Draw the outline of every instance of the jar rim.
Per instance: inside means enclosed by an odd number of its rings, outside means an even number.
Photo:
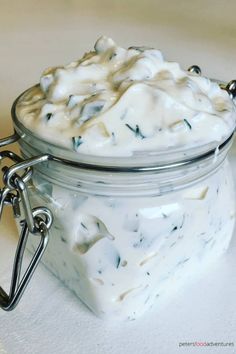
[[[115,172],[134,172],[157,171],[164,171],[179,167],[191,165],[212,157],[212,158],[227,146],[229,145],[232,140],[235,131],[233,131],[221,141],[215,141],[186,149],[182,147],[178,148],[171,148],[167,150],[151,151],[138,151],[129,156],[114,156],[116,157],[81,154],[62,146],[49,141],[36,134],[24,126],[19,120],[16,113],[16,107],[22,96],[40,84],[36,84],[23,92],[17,97],[13,103],[11,110],[11,114],[15,130],[19,137],[34,148],[38,155],[46,154],[49,155],[49,159],[69,165],[85,169]]]

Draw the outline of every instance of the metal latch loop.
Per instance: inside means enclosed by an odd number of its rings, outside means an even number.
[[[22,296],[24,291],[32,276],[48,244],[48,231],[51,225],[52,221],[52,216],[50,212],[45,208],[37,208],[33,210],[33,216],[37,219],[38,229],[36,234],[40,235],[40,242],[23,276],[21,278],[21,272],[24,253],[27,241],[29,234],[29,229],[25,219],[21,223],[21,227],[22,227],[18,244],[15,256],[14,264],[12,273],[12,277],[9,295],[0,286],[0,307],[6,311],[10,311],[14,309],[19,302]]]
[[[5,150],[0,153],[0,161],[1,163],[4,159],[8,159],[15,163],[17,163],[10,167],[3,167],[2,169],[4,173],[3,180],[4,184],[6,184],[10,190],[15,189],[15,185],[12,183],[11,178],[15,172],[15,170],[19,171],[21,169],[21,165],[20,165],[22,162],[27,163],[21,157],[11,151]],[[28,167],[24,168],[24,172],[22,176],[21,176],[23,180],[25,183],[29,181],[31,179],[32,175],[32,169],[30,166],[26,166]]]
[[[48,244],[48,233],[53,221],[53,217],[51,212],[48,208],[40,206],[32,209],[28,192],[27,183],[31,179],[33,171],[32,166],[38,163],[48,160],[49,155],[45,155],[29,159],[24,161],[20,156],[10,151],[2,151],[0,154],[0,163],[5,159],[10,159],[14,164],[10,167],[6,166],[2,166],[4,187],[0,191],[0,221],[4,206],[8,205],[12,206],[15,218],[20,218],[22,208],[24,215],[24,219],[20,222],[21,230],[19,239],[15,255],[9,294],[0,286],[0,308],[7,311],[13,310],[17,305],[39,262]],[[21,275],[22,263],[27,241],[29,234],[35,235],[40,237],[39,244],[23,276]],[[18,137],[14,136],[0,140],[0,147],[16,141]]]
[[[16,133],[12,134],[12,135],[5,138],[0,139],[0,147],[2,147],[13,143],[20,139],[20,136]]]

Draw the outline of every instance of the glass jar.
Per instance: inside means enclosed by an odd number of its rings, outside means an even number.
[[[49,243],[42,261],[61,280],[98,316],[104,318],[135,319],[156,304],[166,301],[171,294],[204,270],[227,249],[233,232],[235,216],[235,202],[233,181],[227,155],[232,142],[232,134],[219,146],[212,144],[186,150],[179,150],[157,153],[138,153],[131,157],[118,158],[85,156],[44,141],[25,128],[18,120],[15,112],[17,100],[12,109],[14,128],[19,138],[19,144],[22,156],[28,161],[36,156],[48,156],[43,163],[35,164],[32,179],[27,182],[31,207],[45,206],[52,212],[54,220],[49,233]],[[35,254],[37,247],[37,238],[31,237],[28,243],[29,250]],[[26,209],[21,206],[21,215],[25,214]]]

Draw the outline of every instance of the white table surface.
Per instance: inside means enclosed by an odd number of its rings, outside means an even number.
[[[80,56],[85,50],[89,50],[99,35],[104,34],[111,36],[119,43],[125,46],[145,44],[161,48],[169,60],[178,60],[184,68],[194,64],[199,64],[206,75],[225,80],[235,79],[236,37],[236,27],[235,23],[236,1],[209,0],[187,1],[128,0],[112,1],[106,0],[94,1],[90,0],[16,1],[0,0],[0,137],[11,133],[10,107],[13,100],[21,91],[38,81],[39,75],[45,67],[67,62]],[[91,354],[150,354],[198,353],[202,352],[218,354],[236,352],[236,237],[234,237],[229,252],[206,273],[204,279],[198,280],[184,291],[179,293],[171,303],[160,311],[149,313],[139,320],[124,324],[120,323],[106,323],[96,318],[81,304],[79,300],[42,266],[38,268],[21,302],[15,311],[8,313],[0,311],[0,354]],[[0,285],[5,286],[9,283],[12,260],[17,239],[14,223],[8,212],[0,224]],[[179,342],[191,342],[194,341],[234,342],[235,348],[205,348],[179,347]],[[230,155],[236,178],[236,145]]]

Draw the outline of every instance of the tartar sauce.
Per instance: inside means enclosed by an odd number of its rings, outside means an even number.
[[[147,155],[149,151],[168,151],[180,149],[185,154],[190,147],[196,147],[215,142],[216,150],[215,158],[198,161],[186,166],[158,173],[112,173],[79,169],[50,161],[46,164],[38,164],[34,172],[29,190],[32,208],[46,204],[55,217],[50,233],[50,242],[43,260],[44,264],[72,290],[95,313],[102,318],[132,320],[138,317],[155,304],[160,304],[177,290],[206,270],[228,247],[233,232],[236,212],[233,181],[229,164],[225,158],[228,150],[221,150],[216,147],[233,132],[236,119],[235,106],[227,91],[220,88],[218,84],[196,74],[181,69],[177,63],[165,61],[160,51],[145,47],[132,47],[125,49],[117,46],[112,39],[102,37],[96,42],[94,51],[85,54],[83,58],[63,67],[51,68],[43,73],[39,85],[27,91],[17,104],[17,116],[24,125],[44,140],[73,150],[87,161],[95,155],[102,157],[93,159],[107,161],[103,156],[110,156],[119,162],[119,156],[127,157],[128,162]],[[32,149],[37,143],[36,139],[24,143],[25,134],[20,141],[23,156],[31,157]],[[34,253],[38,243],[37,238],[31,238],[29,247]],[[57,149],[49,144],[51,155],[56,156]]]
[[[40,85],[31,89],[22,97],[17,106],[17,116],[25,126],[44,139],[66,147],[79,153],[104,156],[130,156],[136,151],[159,151],[179,147],[186,148],[221,141],[228,136],[235,126],[235,106],[226,91],[221,89],[218,84],[196,74],[181,69],[178,63],[165,61],[161,51],[147,47],[131,47],[127,49],[117,46],[113,40],[103,36],[95,42],[94,50],[86,54],[80,59],[64,66],[47,69],[41,76]]]

